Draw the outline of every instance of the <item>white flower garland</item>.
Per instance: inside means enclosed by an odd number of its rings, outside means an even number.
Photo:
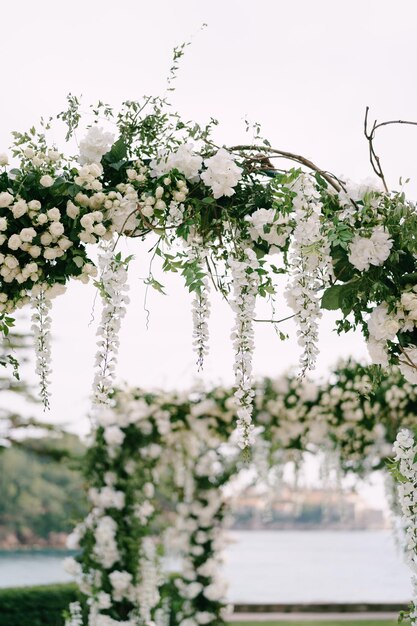
[[[304,349],[300,361],[302,376],[308,370],[314,369],[318,351],[318,320],[321,316],[320,296],[318,291],[329,284],[329,279],[333,274],[329,243],[322,233],[321,226],[322,203],[313,183],[308,176],[301,174],[295,182],[292,189],[296,192],[293,202],[296,224],[293,235],[290,259],[290,274],[292,278],[286,290],[287,301],[295,314],[298,327],[298,343]]]
[[[141,573],[141,581],[135,591],[139,608],[140,617],[145,624],[150,624],[152,616],[152,610],[158,605],[160,598],[159,588],[161,581],[161,577],[156,549],[153,539],[149,537],[145,537],[142,546],[142,555],[140,559],[139,570]]]
[[[31,301],[31,306],[34,312],[31,317],[31,329],[34,336],[34,340],[36,359],[36,372],[40,380],[40,396],[45,409],[49,407],[49,377],[51,373],[51,339],[50,335],[51,321],[50,311],[52,307],[51,300],[46,295],[46,288],[40,287],[33,290]]]
[[[410,621],[413,626],[417,625],[417,466],[415,460],[417,453],[417,446],[415,439],[410,431],[406,429],[402,429],[398,434],[394,444],[395,460],[398,464],[398,470],[401,476],[401,480],[398,484],[398,496],[401,507],[406,537],[406,561],[412,572],[413,599],[412,608],[410,612]]]
[[[193,334],[193,347],[197,355],[197,363],[198,371],[202,371],[204,364],[204,360],[209,351],[208,343],[209,339],[208,319],[210,315],[210,304],[209,297],[210,289],[207,277],[200,279],[201,285],[198,289],[194,291],[192,306]],[[207,254],[206,250],[194,240],[188,252],[190,262],[197,262],[201,269],[201,273],[203,273],[202,265]]]
[[[129,299],[126,294],[128,290],[127,279],[127,270],[119,255],[114,256],[114,241],[100,243],[99,267],[101,271],[101,282],[100,289],[103,305],[101,321],[97,330],[98,348],[95,360],[96,373],[94,378],[93,389],[94,394],[93,398],[95,405],[108,405],[110,401],[110,394],[112,390],[115,377],[115,370],[120,342],[118,336],[122,318],[124,317]]]
[[[238,251],[229,262],[231,269],[233,284],[233,299],[230,305],[236,316],[235,323],[231,336],[235,353],[234,367],[236,391],[234,395],[238,403],[237,416],[237,427],[238,445],[243,449],[249,447],[254,441],[254,427],[252,423],[252,404],[254,393],[252,386],[252,361],[254,349],[254,333],[253,320],[255,312],[256,298],[258,292],[259,276],[256,271],[259,267],[259,263],[253,250],[249,248]]]

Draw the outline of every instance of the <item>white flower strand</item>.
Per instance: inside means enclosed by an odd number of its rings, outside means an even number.
[[[207,277],[201,279],[201,286],[199,290],[194,291],[192,306],[193,334],[193,348],[197,355],[197,365],[198,371],[202,371],[204,364],[204,359],[209,351],[208,343],[209,339],[208,319],[210,315],[210,306],[209,297],[210,289]],[[202,245],[195,241],[191,246],[188,252],[188,256],[191,263],[196,261],[201,268],[201,273],[203,274],[202,264],[207,254],[207,252]]]
[[[256,270],[260,265],[253,250],[248,248],[229,261],[233,282],[233,299],[231,305],[236,316],[235,323],[231,336],[235,353],[235,361],[234,366],[236,391],[234,395],[238,403],[237,416],[237,427],[238,445],[243,449],[247,448],[254,443],[254,426],[252,422],[252,404],[254,393],[252,386],[252,360],[254,348],[254,331],[253,324],[259,281],[259,276]]]
[[[139,608],[140,616],[144,624],[150,624],[152,619],[152,610],[158,605],[160,598],[159,589],[161,578],[158,566],[158,561],[154,541],[149,537],[145,537],[143,541],[142,548],[143,553],[140,561],[141,583],[136,587],[136,592]]]
[[[81,606],[79,602],[74,602],[69,604],[69,616],[65,622],[65,626],[83,626],[83,619]]]
[[[114,245],[113,240],[100,245],[99,267],[101,271],[101,292],[103,307],[101,321],[97,331],[98,339],[97,343],[98,349],[95,360],[96,372],[93,385],[94,395],[94,404],[99,405],[107,405],[111,402],[109,396],[113,387],[118,351],[120,342],[118,336],[122,318],[124,317],[129,299],[126,294],[128,290],[127,279],[127,271],[124,263],[119,257],[114,255]]]
[[[210,290],[208,280],[204,279],[204,285],[200,291],[195,293],[192,304],[193,328],[193,346],[197,356],[197,363],[198,371],[202,371],[204,364],[204,359],[209,351],[208,345],[209,337],[208,320],[210,312],[210,304],[208,296]]]
[[[322,208],[319,195],[312,181],[306,175],[301,175],[295,182],[293,188],[297,195],[293,198],[293,206],[295,213],[296,226],[294,232],[290,258],[290,272],[292,279],[288,285],[285,294],[289,305],[295,313],[298,329],[297,333],[299,345],[304,349],[300,359],[301,375],[314,368],[318,352],[318,320],[321,316],[320,297],[319,293],[320,289],[328,284],[330,278],[333,274],[329,243],[322,234],[320,219]]]
[[[394,459],[398,464],[399,471],[402,477],[402,481],[398,483],[398,496],[402,512],[405,531],[406,546],[405,559],[412,572],[412,582],[414,599],[410,616],[410,621],[413,626],[417,625],[417,465],[415,462],[417,451],[417,446],[411,432],[406,429],[402,429],[398,434],[394,446],[395,455]]]
[[[36,372],[40,379],[40,396],[45,409],[49,408],[49,377],[51,373],[51,355],[50,334],[51,322],[50,311],[52,307],[50,299],[46,297],[44,288],[40,287],[32,292],[31,305],[34,311],[31,317],[32,324],[31,329],[34,335],[35,350],[36,356]]]

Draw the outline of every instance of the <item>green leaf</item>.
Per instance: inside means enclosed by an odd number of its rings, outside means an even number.
[[[341,298],[345,285],[334,285],[326,289],[322,297],[321,304],[322,308],[328,310],[336,310],[341,308]]]
[[[122,138],[119,138],[112,146],[109,152],[104,155],[103,159],[106,163],[114,165],[118,165],[120,161],[126,160],[128,152],[126,144]],[[119,169],[120,166],[115,168]]]

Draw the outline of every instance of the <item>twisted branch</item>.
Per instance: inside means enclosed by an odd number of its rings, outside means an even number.
[[[237,145],[228,149],[231,151],[240,152],[253,151],[264,152],[273,155],[277,155],[296,162],[318,173],[338,192],[340,192],[342,188],[334,176],[323,170],[308,159],[300,155],[285,151],[272,148],[268,146],[248,145]]]

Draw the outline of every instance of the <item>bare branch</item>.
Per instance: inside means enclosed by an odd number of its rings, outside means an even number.
[[[255,151],[267,153],[271,155],[278,155],[280,156],[296,162],[320,174],[337,192],[341,192],[341,187],[334,176],[330,175],[327,171],[323,170],[317,166],[311,161],[300,155],[285,151],[272,148],[268,146],[248,145],[239,145],[229,148],[230,151],[238,152]]]

